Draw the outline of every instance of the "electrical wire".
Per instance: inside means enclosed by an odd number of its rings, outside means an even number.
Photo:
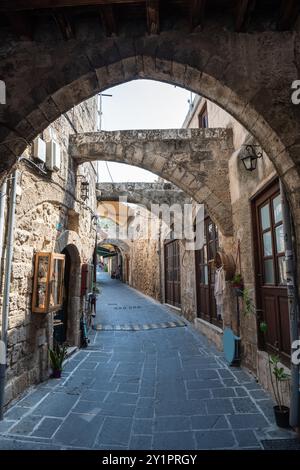
[[[106,166],[108,172],[112,183],[114,183],[112,176],[109,169],[108,162],[107,161],[105,162]]]
[[[45,176],[49,175],[47,174],[49,173],[42,168],[26,157],[21,156],[18,160],[18,162],[22,162],[23,161],[27,164],[35,169],[41,174]]]

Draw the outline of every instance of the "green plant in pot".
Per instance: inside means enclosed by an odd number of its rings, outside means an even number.
[[[244,283],[242,275],[240,273],[236,273],[238,274],[235,274],[231,282],[231,287],[232,287],[234,291],[236,296],[242,296],[243,294],[244,287]]]
[[[280,358],[276,355],[272,355],[268,354],[268,362],[272,387],[274,396],[277,403],[274,407],[273,406],[276,423],[278,427],[289,428],[289,408],[283,404],[283,394],[282,385],[289,380],[290,376],[286,373],[284,369],[280,363]],[[268,327],[267,323],[264,321],[260,321],[259,326],[260,331],[265,335],[267,331]]]
[[[283,383],[288,381],[290,376],[286,373],[284,369],[280,363],[280,358],[276,355],[269,355],[269,364],[271,376],[271,380],[273,391],[277,404],[274,408],[275,419],[278,426],[284,428],[289,428],[289,407],[283,405],[283,392],[282,387]]]
[[[65,345],[60,345],[56,343],[53,349],[49,348],[49,356],[52,369],[52,377],[55,378],[60,378],[61,376],[63,366],[63,362],[65,359],[67,355],[67,346]]]

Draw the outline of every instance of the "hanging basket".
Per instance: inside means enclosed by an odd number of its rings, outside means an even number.
[[[214,264],[217,269],[221,268],[223,265],[223,268],[225,272],[225,280],[228,281],[232,280],[234,276],[236,269],[236,265],[233,256],[220,251],[218,251],[215,256],[214,260]]]

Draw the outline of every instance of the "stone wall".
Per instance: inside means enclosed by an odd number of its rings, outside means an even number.
[[[160,228],[160,221],[144,208],[139,207],[131,227],[132,239],[130,254],[130,285],[143,293],[161,301],[161,290],[160,281],[161,277],[160,266],[160,246],[159,239],[147,238],[147,232],[151,234],[151,227],[155,230],[159,238]]]
[[[46,141],[55,138],[61,146],[61,169],[57,172],[48,172],[47,176],[42,176],[23,161],[19,166],[20,174],[17,196],[15,232],[8,328],[8,361],[6,394],[5,401],[8,403],[30,385],[45,379],[49,376],[48,349],[53,344],[53,313],[45,314],[31,313],[31,302],[34,268],[34,255],[36,251],[59,252],[68,247],[72,262],[71,276],[74,288],[69,297],[68,344],[79,346],[80,286],[81,263],[91,261],[94,248],[95,233],[92,223],[92,216],[96,208],[96,176],[94,164],[87,163],[77,167],[68,153],[69,135],[78,131],[93,131],[95,127],[96,108],[94,99],[91,99],[63,115],[42,133],[41,137]],[[80,186],[81,178],[76,178],[77,174],[85,175],[90,183],[90,195],[88,200],[84,202],[80,199]],[[30,146],[23,155],[34,161]]]

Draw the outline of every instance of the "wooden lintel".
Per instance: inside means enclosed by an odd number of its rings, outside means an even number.
[[[205,12],[206,0],[190,0],[189,10],[189,14],[191,29],[192,30],[197,27],[203,27]]]
[[[279,30],[288,30],[292,29],[300,13],[300,4],[299,0],[282,0],[281,3],[279,17],[277,26]]]
[[[250,20],[251,16],[252,13],[255,7],[256,1],[257,0],[236,0],[236,4],[234,13],[235,19],[235,31],[239,32],[244,31],[246,30]]]
[[[114,12],[113,6],[114,5],[110,4],[108,5],[104,5],[100,7],[100,15],[101,19],[105,32],[106,36],[110,37],[113,36],[117,35],[117,24]]]
[[[146,0],[147,25],[148,33],[151,34],[159,34],[160,27],[159,10],[159,0]]]
[[[11,29],[18,38],[22,40],[26,40],[33,41],[33,20],[30,14],[22,12],[14,12],[16,13],[6,15]]]
[[[54,10],[53,13],[53,17],[62,35],[65,40],[69,40],[74,39],[75,35],[73,26],[70,20],[66,14],[62,12]]]
[[[1,0],[0,7],[0,11],[19,11],[23,10],[46,9],[53,9],[70,7],[93,6],[105,5],[112,4],[116,4],[145,3],[147,0]]]

